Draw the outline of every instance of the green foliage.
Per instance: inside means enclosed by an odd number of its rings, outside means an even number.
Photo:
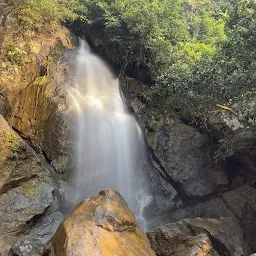
[[[255,86],[256,76],[256,2],[253,0],[239,0],[230,13],[230,17],[225,27],[227,38],[220,43],[214,46],[216,48],[211,50],[208,45],[206,49],[211,58],[204,58],[204,55],[192,55],[197,51],[190,51],[191,43],[181,43],[183,48],[178,54],[184,54],[182,58],[178,58],[175,64],[169,66],[168,70],[163,70],[156,80],[156,85],[145,95],[150,105],[155,110],[161,113],[170,113],[174,111],[179,114],[181,118],[188,118],[195,121],[197,124],[206,126],[213,120],[222,123],[222,127],[226,126],[224,117],[220,113],[221,109],[228,112],[232,115],[231,120],[237,119],[241,126],[234,131],[231,129],[226,129],[222,134],[223,138],[219,141],[221,145],[216,154],[216,158],[225,158],[242,149],[256,147],[255,138],[256,132],[255,128],[256,124]],[[186,58],[186,65],[179,60]],[[201,48],[199,54],[203,52]]]
[[[22,26],[26,29],[39,30],[39,31],[52,29],[57,24],[64,21],[76,18],[76,16],[73,12],[77,4],[77,0],[19,0],[16,4],[16,11],[18,19]]]
[[[170,66],[170,68],[157,78],[156,84],[147,94],[147,96],[151,106],[161,112],[170,112],[175,111],[180,114],[181,117],[191,116],[203,119],[207,116],[209,111],[213,107],[215,99],[226,98],[228,93],[224,91],[222,76],[214,77],[214,75],[218,72],[213,64],[212,60],[203,59],[194,66],[187,67],[187,66],[177,64]],[[160,102],[165,102],[165,104],[160,104]]]
[[[255,83],[256,77],[256,36],[256,2],[253,0],[240,0],[236,5],[234,9],[231,14],[231,17],[227,25],[227,32],[229,39],[224,46],[224,53],[227,61],[231,67],[231,71],[237,75],[240,84],[244,83],[252,85]]]
[[[216,155],[226,157],[249,144],[255,131],[255,108],[252,100],[252,107],[247,107],[255,92],[254,86],[256,79],[256,0],[141,0],[80,0],[80,7],[78,13],[85,27],[87,26],[98,28],[96,35],[97,44],[102,45],[108,58],[120,66],[124,70],[129,64],[142,65],[150,70],[155,80],[155,85],[143,95],[153,112],[178,115],[187,120],[191,120],[201,127],[209,129],[208,124],[214,120],[223,131],[220,149]],[[241,123],[241,127],[235,132],[228,128],[222,116],[222,111],[227,111],[232,117]],[[247,129],[246,136],[243,129]]]
[[[198,61],[203,57],[211,57],[215,49],[215,45],[219,42],[225,39],[224,26],[225,21],[224,14],[220,14],[219,9],[217,14],[217,8],[214,1],[210,1],[201,0],[197,1],[187,0],[144,0],[140,1],[134,0],[80,0],[81,5],[78,13],[85,24],[96,25],[102,29],[98,36],[108,55],[113,61],[124,68],[130,63],[142,64],[146,66],[155,74],[159,74],[161,70],[178,61],[182,63],[190,64]]]
[[[16,65],[20,67],[22,67],[25,63],[27,59],[27,51],[12,44],[9,44],[6,49],[5,57],[6,61],[10,62],[12,66],[13,65]]]
[[[53,59],[54,62],[55,60],[55,62],[59,60],[61,56],[62,56],[65,49],[63,45],[59,42],[58,43],[55,47],[54,47],[52,55]]]
[[[215,155],[216,160],[220,159],[225,159],[232,156],[233,154],[237,152],[241,152],[246,149],[251,149],[256,148],[256,136],[255,138],[256,131],[254,126],[252,129],[242,129],[232,134],[228,134],[225,138],[220,141],[221,142],[220,147],[216,150]]]
[[[235,133],[227,128],[224,133],[218,153],[218,158],[230,156],[234,152],[245,147],[254,147],[252,136],[256,135],[255,128],[256,112],[253,99],[255,92],[254,86],[256,79],[256,0],[110,0],[9,0],[12,4],[16,16],[23,29],[27,31],[52,31],[57,24],[80,17],[75,24],[79,26],[83,36],[86,31],[92,32],[95,45],[100,47],[108,58],[120,68],[122,74],[130,66],[142,66],[150,71],[153,76],[155,83],[144,96],[153,112],[178,115],[182,118],[193,120],[201,126],[205,126],[213,120],[225,126],[220,116],[223,109],[236,117],[243,127],[238,129]],[[26,52],[11,43],[6,49],[5,60],[13,65],[23,66],[26,61]],[[62,47],[58,46],[53,53],[53,61],[57,60],[62,52]],[[249,108],[247,102],[252,102]],[[44,79],[37,82],[45,82]]]

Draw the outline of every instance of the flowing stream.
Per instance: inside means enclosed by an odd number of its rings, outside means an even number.
[[[75,130],[74,134],[76,143],[75,157],[74,190],[75,200],[73,201],[78,202],[98,193],[102,188],[110,188],[119,191],[129,205],[129,207],[134,213],[141,228],[146,230],[146,222],[144,217],[145,211],[145,207],[151,202],[152,198],[149,179],[146,168],[147,154],[143,135],[140,128],[135,119],[127,110],[122,97],[119,86],[119,81],[113,74],[103,60],[96,55],[92,54],[86,42],[81,39],[79,48],[77,52],[74,75],[73,76],[73,85],[70,90],[70,94],[76,111],[75,126]]]

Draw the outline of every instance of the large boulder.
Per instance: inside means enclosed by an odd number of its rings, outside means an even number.
[[[147,139],[156,156],[168,174],[171,180],[173,180],[177,185],[178,191],[183,198],[194,196],[199,196],[201,197],[215,192],[217,187],[225,185],[228,181],[223,170],[219,166],[215,166],[212,157],[211,143],[208,136],[200,133],[197,129],[184,124],[179,121],[174,119],[162,120],[162,127],[159,125],[161,122],[154,125],[152,130],[147,133]]]
[[[13,131],[4,118],[0,115],[0,194],[0,255],[7,255],[13,243],[21,232],[25,233],[33,226],[35,218],[40,222],[41,216],[49,209],[56,199],[54,195],[55,186],[51,177],[51,171],[47,167],[47,165],[35,152],[17,133]],[[50,235],[55,232],[57,226]]]
[[[183,205],[182,200],[181,202],[180,196],[175,188],[176,187],[174,183],[170,178],[168,174],[164,168],[163,168],[159,162],[154,156],[151,152],[150,157],[151,155],[151,160],[148,164],[148,168],[151,180],[151,184],[152,190],[154,194],[154,215],[158,215],[175,209]]]
[[[160,227],[148,233],[148,234],[152,247],[156,252],[158,256],[167,256],[171,255],[180,256],[212,255],[231,256],[242,256],[243,254],[242,234],[238,225],[229,218],[223,218],[219,220],[215,219],[206,219],[197,218],[193,219],[186,219]]]
[[[126,203],[119,193],[113,190],[105,189],[100,192],[99,195],[82,202],[78,205],[70,216],[68,216],[60,226],[51,240],[52,248],[47,249],[46,255],[54,255],[58,256],[71,255],[82,256],[95,255],[108,256],[117,255],[126,255],[151,256],[155,255],[151,248],[148,240],[144,233],[139,228],[133,214],[129,209]]]
[[[53,201],[53,195],[54,187],[51,180],[49,170],[43,166],[43,162],[41,160],[35,153],[32,148],[13,131],[1,115],[0,117],[0,131],[1,145],[0,162],[1,171],[0,190],[0,233],[4,233],[7,234],[12,232],[16,233],[22,230],[26,224],[36,216],[41,214],[50,206]]]

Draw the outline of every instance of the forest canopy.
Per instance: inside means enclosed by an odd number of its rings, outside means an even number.
[[[14,12],[20,27],[23,31],[50,32],[59,24],[66,25],[74,32],[80,36],[84,36],[84,31],[89,28],[97,28],[95,33],[97,41],[110,61],[119,67],[120,75],[127,74],[128,67],[143,67],[152,75],[152,86],[140,96],[155,115],[162,114],[170,116],[174,115],[203,129],[210,129],[209,124],[220,122],[223,111],[242,124],[234,131],[225,128],[222,145],[232,144],[232,149],[223,148],[225,157],[242,148],[251,147],[256,147],[255,130],[256,117],[255,102],[256,59],[256,0],[122,0],[9,0],[5,0],[5,4],[10,7],[8,12]],[[7,59],[22,65],[24,60],[22,50],[6,46]]]
[[[140,1],[134,0],[80,0],[81,7],[77,12],[85,24],[100,27],[101,31],[97,36],[111,60],[121,66],[121,72],[126,70],[127,66],[132,65],[142,66],[152,73],[154,85],[143,96],[145,101],[155,114],[177,115],[181,118],[206,130],[210,130],[209,124],[217,123],[218,129],[222,131],[221,145],[218,157],[226,157],[243,148],[252,148],[256,147],[255,130],[256,118],[255,95],[256,63],[256,0],[144,0]],[[239,123],[234,131],[225,126],[224,118],[231,120],[225,122]]]

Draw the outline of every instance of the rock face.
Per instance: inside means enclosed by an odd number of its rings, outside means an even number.
[[[180,207],[191,201],[191,198],[201,198],[206,197],[215,193],[224,187],[228,185],[228,179],[225,168],[219,164],[215,165],[212,156],[212,148],[211,141],[208,135],[200,133],[197,129],[187,125],[175,118],[167,118],[163,115],[159,117],[154,115],[148,107],[140,100],[141,93],[148,88],[132,79],[126,78],[122,83],[122,85],[128,104],[135,112],[145,133],[147,141],[151,149],[151,158],[152,168],[150,168],[150,172],[152,180],[152,186],[155,193],[157,213],[163,213]]]
[[[131,78],[125,78],[122,82],[122,88],[128,104],[135,113],[138,118],[145,133],[148,144],[150,148],[151,166],[149,167],[155,199],[155,211],[156,217],[148,224],[148,228],[151,229],[164,224],[181,220],[185,218],[193,218],[197,217],[206,218],[213,218],[228,217],[232,218],[239,223],[242,229],[244,240],[248,248],[248,255],[256,251],[255,239],[256,229],[255,221],[256,211],[255,177],[256,157],[255,150],[247,150],[244,152],[240,152],[228,160],[216,163],[213,158],[213,150],[216,145],[214,140],[206,133],[202,133],[196,128],[183,123],[175,117],[167,117],[164,113],[161,115],[157,115],[145,104],[143,96],[145,91],[147,91],[147,86],[142,84]],[[220,133],[213,130],[212,133],[215,137]]]
[[[100,255],[109,256],[116,255],[147,256],[151,256],[155,255],[150,246],[148,239],[138,227],[134,215],[129,209],[126,203],[119,193],[113,190],[105,189],[99,193],[99,195],[82,202],[78,205],[70,216],[68,216],[60,226],[54,236],[51,240],[52,244],[52,248],[47,251],[46,255],[51,255],[62,256],[66,255],[87,256],[89,255],[94,256]]]
[[[17,92],[17,97],[13,98],[9,101],[9,106],[10,108],[8,122],[25,137],[29,139],[31,143],[38,153],[43,153],[49,160],[54,168],[59,172],[63,172],[70,168],[67,163],[70,163],[70,151],[72,146],[70,140],[71,126],[71,116],[68,112],[65,85],[67,81],[66,73],[68,68],[67,60],[70,53],[66,53],[65,57],[59,63],[49,63],[48,74],[38,77],[22,90]]]
[[[215,173],[213,165],[208,135],[200,134],[196,129],[183,124],[176,120],[168,120],[168,124],[158,131],[152,133],[148,133],[149,142],[162,166],[163,166],[172,180],[179,185],[179,189],[185,196],[203,196],[214,192],[219,181],[214,177]]]
[[[13,242],[16,240],[16,235],[27,232],[33,225],[34,219],[38,218],[40,223],[40,216],[45,213],[55,200],[54,193],[55,188],[51,176],[50,172],[47,168],[45,163],[39,158],[31,147],[14,132],[2,116],[0,114],[0,168],[1,172],[0,179],[0,249],[0,255],[7,255]],[[38,235],[43,229],[38,230]],[[56,228],[49,235],[55,232]]]
[[[53,192],[54,188],[51,181],[49,171],[42,166],[42,163],[31,148],[12,130],[2,116],[0,116],[1,157],[0,163],[2,172],[0,186],[0,233],[16,232],[21,231],[22,227],[35,216],[42,214],[45,210],[53,201]]]
[[[160,227],[153,231],[148,233],[149,238],[152,246],[158,256],[167,256],[171,255],[180,256],[196,256],[203,255],[210,256],[214,255],[227,256],[238,256],[245,255],[243,251],[242,236],[239,226],[230,219],[226,218],[223,218],[219,220],[215,219],[206,219],[196,218],[194,219],[187,219]]]
[[[200,133],[194,128],[184,124],[176,120],[167,120],[161,125],[151,126],[152,128],[147,133],[147,138],[156,160],[152,161],[158,161],[158,166],[161,166],[160,170],[155,168],[153,172],[158,172],[172,188],[168,188],[169,193],[175,189],[177,193],[176,198],[180,198],[182,203],[176,205],[168,211],[171,213],[165,218],[164,223],[172,222],[186,218],[200,217],[205,218],[212,217],[210,218],[230,217],[239,222],[242,228],[244,240],[248,248],[248,253],[255,252],[256,248],[255,236],[256,228],[255,220],[256,212],[256,191],[254,186],[255,182],[255,175],[246,166],[241,162],[234,166],[233,160],[230,160],[231,164],[214,164],[211,153],[211,144],[208,136]],[[168,198],[174,200],[167,193],[163,193],[163,202],[168,202]],[[164,210],[162,205],[160,209]]]
[[[0,69],[0,112],[16,130],[24,137],[28,139],[33,147],[38,153],[43,154],[48,158],[54,168],[59,172],[63,172],[69,168],[70,150],[71,147],[69,137],[71,122],[70,117],[67,113],[66,95],[65,86],[67,83],[68,63],[70,60],[70,51],[67,49],[72,47],[70,40],[68,30],[58,26],[52,35],[42,34],[33,38],[29,39],[30,45],[33,49],[28,55],[27,60],[23,66],[9,70]]]
[[[0,114],[5,117],[7,114],[7,100],[6,96],[3,96],[5,95],[0,93]]]

